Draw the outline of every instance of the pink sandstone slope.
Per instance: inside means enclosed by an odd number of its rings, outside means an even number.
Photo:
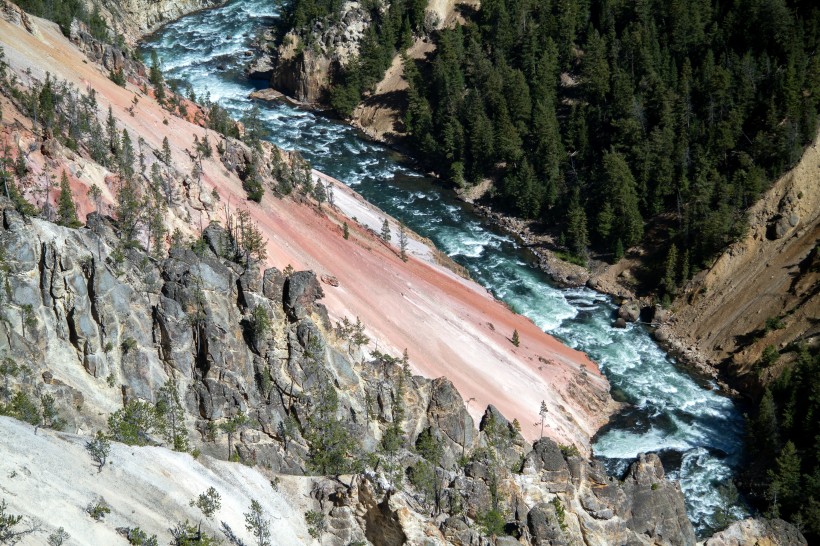
[[[347,218],[354,216],[369,224],[387,217],[346,187],[334,181],[337,210],[265,195],[261,204],[246,201],[240,180],[227,172],[216,156],[205,161],[201,193],[196,187],[169,214],[169,224],[194,234],[211,220],[224,220],[225,207],[248,209],[268,240],[268,261],[271,266],[314,270],[317,275],[334,275],[339,287],[325,285],[325,303],[334,319],[359,316],[366,325],[372,348],[398,356],[407,347],[414,372],[429,377],[447,376],[460,391],[474,417],[480,417],[488,403],[495,405],[508,419],[519,419],[525,436],[533,440],[540,433],[538,410],[543,399],[549,408],[547,433],[562,443],[574,443],[584,452],[589,452],[589,439],[617,407],[608,395],[608,382],[586,356],[565,346],[495,300],[482,287],[435,263],[432,249],[414,239],[406,263],[399,258],[397,249],[383,244],[368,228]],[[36,28],[33,34],[0,18],[0,41],[12,70],[21,75],[29,67],[33,78],[42,80],[47,72],[60,80],[66,80],[81,90],[96,89],[102,113],[111,105],[121,127],[129,129],[136,146],[137,134],[152,148],[161,149],[163,136],[169,139],[176,168],[187,173],[194,167],[186,150],[193,150],[193,134],[216,141],[215,134],[168,113],[131,83],[125,89],[111,82],[104,71],[86,59],[52,24],[32,17]],[[93,182],[103,189],[105,202],[113,202],[115,178],[94,163],[69,152],[62,159],[45,159],[37,150],[28,157],[37,170],[49,162],[52,173],[67,169],[83,215],[93,208],[84,195]],[[9,121],[9,105],[4,103],[3,139],[8,142],[33,141],[29,125]],[[521,345],[515,348],[509,339],[515,329],[520,333]],[[126,111],[136,94],[140,98],[133,117]],[[341,225],[346,220],[350,226],[350,240],[343,239]],[[211,204],[209,197],[213,188],[219,193],[220,203]]]

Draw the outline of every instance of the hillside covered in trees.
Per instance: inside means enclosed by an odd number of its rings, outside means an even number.
[[[781,517],[799,524],[810,541],[820,538],[820,419],[820,400],[816,394],[820,380],[820,350],[801,347],[794,366],[786,369],[763,395],[754,418],[749,420],[749,449],[752,462],[744,478],[749,482],[746,489],[750,489],[770,517]]]
[[[818,11],[781,1],[701,2],[540,2],[493,0],[484,3],[470,25],[441,33],[428,78],[409,70],[412,87],[407,121],[416,147],[436,161],[448,163],[453,181],[471,183],[489,175],[500,179],[496,200],[518,215],[562,226],[571,250],[580,255],[589,243],[617,254],[642,240],[644,221],[660,214],[671,214],[669,239],[688,252],[688,260],[681,255],[682,277],[712,256],[743,229],[744,212],[771,180],[799,158],[802,147],[816,131],[820,59],[812,56],[817,44]]]
[[[467,13],[467,25],[434,32],[436,51],[423,61],[405,60],[405,76],[411,82],[405,124],[418,157],[461,187],[491,177],[496,183],[491,202],[516,216],[541,220],[558,234],[573,254],[584,259],[589,247],[618,259],[626,248],[644,241],[648,220],[657,219],[660,249],[655,278],[661,292],[669,293],[745,230],[745,211],[776,178],[797,161],[815,131],[820,87],[820,60],[817,56],[819,11],[811,3],[782,0],[635,2],[604,0],[486,0],[477,12]],[[380,78],[395,52],[404,50],[425,27],[418,2],[394,2],[382,12],[376,3],[368,3],[373,19],[358,59],[339,72],[330,103],[345,115]],[[292,1],[282,24],[301,29],[339,10],[338,2]]]

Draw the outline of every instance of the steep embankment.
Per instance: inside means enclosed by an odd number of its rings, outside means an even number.
[[[155,31],[163,25],[189,13],[223,4],[226,0],[127,0],[123,1],[103,0],[100,5],[103,17],[116,33],[121,34],[129,45],[134,45],[140,38]]]
[[[42,532],[25,538],[23,544],[45,544],[44,537],[62,527],[72,538],[70,544],[122,544],[127,543],[118,528],[139,528],[149,535],[159,535],[164,540],[170,528],[187,521],[196,524],[203,521],[202,530],[215,535],[223,521],[246,541],[244,513],[249,512],[250,498],[260,502],[265,512],[277,516],[270,519],[272,532],[280,544],[303,544],[311,542],[303,514],[312,505],[308,496],[313,478],[283,477],[277,490],[271,486],[270,479],[254,468],[205,457],[198,461],[189,455],[158,447],[141,447],[113,444],[106,467],[98,473],[84,447],[86,439],[77,435],[43,431],[35,432],[33,426],[0,416],[0,437],[14,440],[0,442],[0,473],[4,476],[0,494],[11,505],[8,512],[39,520],[43,527]],[[221,498],[221,507],[216,514],[215,521],[204,518],[200,510],[188,503],[210,487],[216,488]],[[104,501],[112,511],[101,521],[95,521],[84,511],[88,504]]]
[[[374,341],[371,347],[397,355],[408,347],[413,367],[429,377],[450,376],[464,398],[476,400],[468,409],[477,417],[488,403],[493,403],[508,417],[528,425],[537,421],[541,400],[546,400],[553,422],[549,432],[562,443],[574,443],[586,452],[590,438],[615,407],[608,395],[608,384],[585,355],[566,348],[525,319],[509,311],[476,284],[464,280],[443,267],[412,255],[408,263],[401,262],[395,249],[384,245],[370,230],[350,220],[351,240],[342,239],[340,223],[345,219],[336,212],[266,195],[260,206],[247,202],[240,178],[227,172],[217,157],[202,160],[202,182],[196,183],[188,176],[180,187],[184,198],[168,215],[169,226],[195,235],[212,220],[224,221],[225,209],[247,208],[268,241],[269,264],[282,268],[289,264],[338,278],[339,287],[327,287],[327,301],[333,317],[361,317]],[[31,67],[32,78],[43,81],[46,72],[81,89],[96,89],[101,113],[110,105],[120,127],[129,130],[135,143],[141,136],[146,152],[161,150],[164,136],[168,138],[173,163],[180,174],[193,171],[193,138],[216,137],[214,133],[170,114],[131,83],[125,89],[111,82],[97,66],[88,63],[52,23],[36,20],[33,32],[0,20],[1,40],[12,69],[27,81],[24,71]],[[54,173],[65,167],[83,215],[93,208],[85,195],[92,183],[103,189],[103,211],[111,211],[117,182],[106,170],[79,155],[64,149],[52,157],[43,156],[40,135],[31,135],[26,118],[4,105],[4,137],[14,147],[21,143],[29,149],[30,183],[39,185],[45,164]],[[521,347],[514,347],[509,339],[516,328],[521,335]],[[525,425],[523,433],[530,438],[536,436],[535,428]],[[351,191],[337,184],[336,190],[339,195]],[[40,198],[44,194],[32,186],[30,192]],[[385,217],[373,211],[372,217]]]
[[[723,252],[711,267],[697,275],[683,290],[672,306],[673,318],[669,325],[671,332],[685,345],[693,346],[710,361],[717,363],[728,360],[730,373],[742,376],[750,372],[768,345],[781,350],[794,341],[816,343],[820,328],[820,258],[817,253],[820,236],[820,155],[817,148],[819,136],[807,149],[796,167],[779,179],[749,211],[749,228],[746,235]]]

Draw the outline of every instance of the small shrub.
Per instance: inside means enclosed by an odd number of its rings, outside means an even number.
[[[105,465],[111,448],[110,442],[106,436],[100,431],[98,431],[93,439],[86,442],[85,447],[94,461],[98,469],[98,473],[101,472]]]
[[[0,544],[15,544],[23,539],[24,536],[39,531],[40,526],[38,520],[31,520],[24,528],[22,526],[24,518],[20,515],[16,515],[7,513],[7,502],[3,499],[0,503]]]
[[[109,71],[109,79],[121,87],[125,87],[126,81],[124,73],[122,69],[114,71]]]
[[[514,346],[518,347],[520,344],[520,337],[518,332],[516,328],[513,333],[511,341]]]
[[[768,345],[764,350],[761,356],[761,363],[763,367],[768,367],[776,363],[780,355],[777,349],[774,345]]]
[[[765,330],[767,331],[778,330],[784,328],[785,324],[781,317],[771,317],[765,320]]]
[[[222,543],[214,537],[202,531],[197,525],[190,524],[187,520],[183,523],[181,522],[168,530],[172,536],[171,546],[220,546]],[[235,544],[241,543],[232,540],[231,542]],[[227,525],[223,521],[223,530]],[[229,538],[233,535],[231,531]]]
[[[96,501],[92,501],[86,508],[86,512],[96,521],[102,521],[106,515],[112,511],[108,505],[102,498]]]
[[[111,439],[130,445],[146,445],[148,441],[148,435],[155,430],[157,419],[154,407],[146,402],[131,399],[126,406],[108,417],[109,434]]]
[[[563,506],[558,497],[553,497],[552,504],[555,510],[556,516],[558,520],[560,527],[562,531],[567,531],[567,525],[565,521],[565,510]]]
[[[123,340],[121,347],[121,349],[124,356],[135,350],[137,346],[137,342],[134,338],[128,337]]]
[[[66,541],[70,539],[70,535],[65,531],[63,527],[59,527],[56,531],[48,536],[47,542],[49,546],[62,546]]]
[[[322,535],[326,529],[326,525],[325,514],[319,511],[311,510],[305,513],[305,518],[310,536],[320,541]]]
[[[562,443],[559,447],[564,457],[580,456],[580,453],[577,447],[573,444],[563,445]]]
[[[499,509],[492,509],[487,512],[478,516],[477,520],[482,529],[482,533],[486,536],[501,536],[505,534],[504,530],[506,523],[505,518]]]
[[[28,395],[22,391],[18,391],[12,397],[10,402],[6,404],[0,404],[0,415],[6,415],[28,423],[32,425],[39,425],[41,422],[41,414],[36,404],[32,402]]]
[[[158,540],[156,535],[149,535],[138,527],[129,529],[128,528],[127,537],[129,544],[136,546],[158,546]]]
[[[214,487],[209,487],[206,491],[202,493],[194,500],[190,500],[190,506],[199,508],[205,517],[211,519],[221,507],[221,497]]]

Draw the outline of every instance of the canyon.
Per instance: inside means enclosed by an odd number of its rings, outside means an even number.
[[[680,487],[665,480],[661,462],[654,454],[639,458],[620,481],[608,476],[600,464],[587,462],[592,437],[620,407],[609,395],[609,383],[587,355],[564,346],[531,321],[512,312],[421,237],[411,234],[406,260],[377,234],[385,219],[396,242],[400,223],[330,176],[312,170],[311,182],[324,184],[333,194],[333,205],[299,194],[282,198],[268,190],[258,205],[247,201],[242,176],[258,156],[267,189],[275,187],[275,156],[293,166],[297,157],[265,143],[259,156],[246,144],[205,129],[200,108],[188,102],[188,116],[173,115],[145,90],[145,69],[130,64],[125,88],[109,80],[105,53],[89,61],[81,51],[105,50],[77,32],[71,44],[52,23],[27,16],[5,3],[0,38],[9,70],[28,88],[49,77],[82,91],[96,90],[100,120],[110,105],[119,129],[131,133],[155,163],[167,137],[173,161],[161,169],[176,181],[181,194],[166,216],[168,227],[205,247],[175,247],[160,261],[137,247],[118,254],[116,174],[39,129],[13,98],[1,96],[3,145],[25,151],[26,181],[21,190],[40,206],[58,197],[41,186],[50,173],[67,172],[85,228],[75,230],[21,215],[4,201],[2,238],[10,290],[2,349],[5,355],[31,363],[16,387],[55,396],[68,432],[41,431],[0,417],[2,431],[45,457],[31,462],[7,452],[3,472],[21,476],[1,488],[12,509],[29,517],[68,510],[75,517],[47,524],[64,526],[73,536],[117,540],[112,525],[166,534],[169,519],[197,518],[186,499],[210,485],[218,486],[226,500],[221,516],[235,531],[242,528],[241,510],[253,494],[265,498],[265,510],[276,515],[275,532],[283,543],[311,542],[303,513],[316,509],[326,514],[331,530],[320,543],[345,544],[363,539],[375,544],[489,544],[474,524],[493,503],[499,483],[517,540],[533,544],[587,543],[694,544],[695,535],[684,508]],[[287,438],[280,431],[292,416],[306,430],[312,403],[311,340],[319,340],[333,388],[339,392],[341,409],[365,448],[376,449],[395,422],[405,438],[397,456],[403,469],[421,462],[413,447],[426,430],[444,443],[444,462],[433,473],[445,486],[452,513],[453,491],[463,491],[463,516],[433,517],[416,490],[402,491],[377,471],[339,480],[306,475],[310,444],[299,432]],[[83,475],[83,438],[105,426],[106,417],[132,400],[155,402],[157,390],[173,377],[184,394],[185,421],[201,462],[163,447],[114,447],[110,467],[83,483],[72,502],[57,496],[72,475]],[[223,257],[237,211],[244,211],[265,239],[266,259],[249,267]],[[254,420],[236,439],[236,456],[255,469],[217,460],[231,447],[229,438],[208,439],[208,423],[221,423],[241,412]],[[109,526],[89,525],[81,504],[94,493],[107,497],[114,509]],[[774,535],[774,544],[800,535],[787,527],[746,524],[723,534]],[[335,326],[346,318],[362,320],[370,343],[355,350]],[[257,307],[272,317],[273,327],[262,340],[249,339],[248,326]],[[149,11],[138,25],[141,33],[195,6]],[[207,137],[221,144],[220,157],[195,158],[192,149]],[[181,474],[189,483],[160,511],[154,490],[173,491]],[[28,496],[33,483],[52,484],[53,495]],[[128,499],[118,499],[117,490],[136,480],[139,484]],[[100,202],[94,204],[86,192],[94,185],[103,190]],[[33,328],[20,319],[28,308],[36,316]],[[406,348],[410,373],[395,363]],[[295,387],[308,401],[288,405]],[[197,305],[205,314],[198,324],[189,317]],[[456,464],[465,453],[477,453],[462,469]],[[539,430],[543,400],[549,425]],[[404,419],[395,414],[396,404],[404,404]],[[139,510],[128,513],[133,499],[139,499]]]

